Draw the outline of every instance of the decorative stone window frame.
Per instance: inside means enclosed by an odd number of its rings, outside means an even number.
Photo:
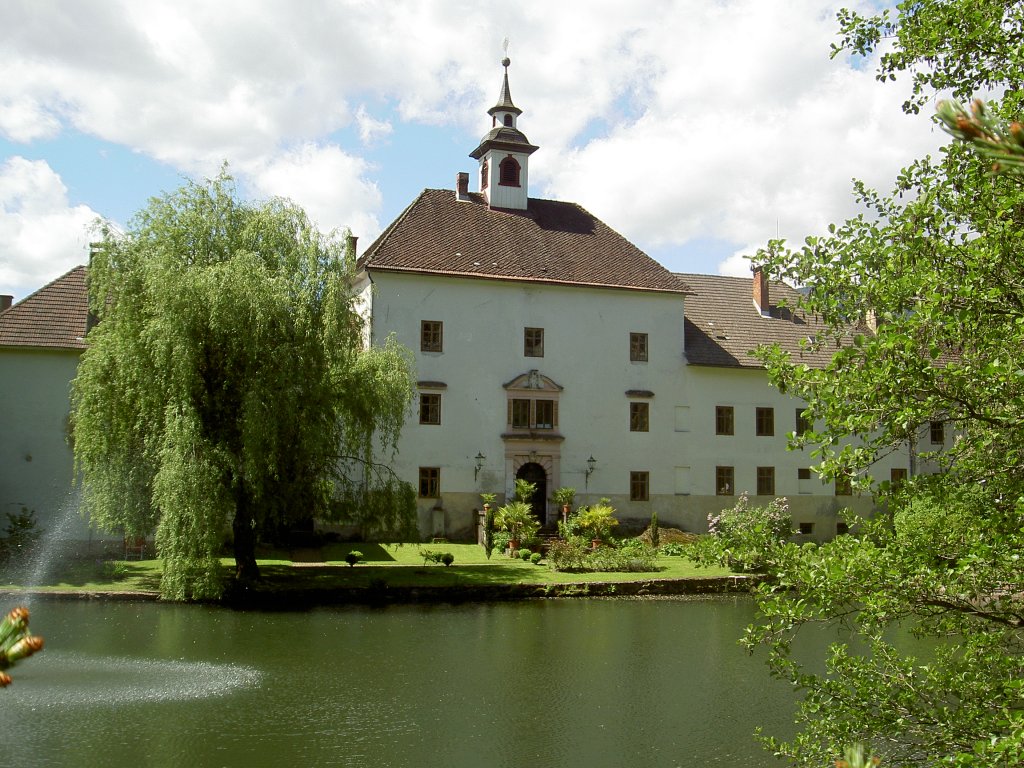
[[[540,374],[538,370],[534,369],[504,384],[507,408],[506,429],[508,435],[533,435],[538,433],[553,434],[557,432],[559,403],[562,387],[549,378]]]

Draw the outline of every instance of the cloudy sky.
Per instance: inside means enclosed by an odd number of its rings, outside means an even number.
[[[287,196],[302,205],[323,230],[350,226],[364,248],[425,187],[453,188],[456,172],[476,170],[468,155],[491,125],[486,110],[498,99],[504,38],[509,38],[511,96],[524,113],[518,125],[540,149],[530,159],[531,196],[577,201],[674,271],[741,274],[749,269],[741,257],[777,234],[794,242],[856,212],[850,195],[853,176],[886,189],[900,167],[946,141],[926,117],[906,117],[900,110],[908,84],[875,82],[873,61],[829,58],[837,7],[863,3],[816,0],[408,0],[3,0],[0,14],[0,292],[23,297],[83,261],[97,216],[122,225],[151,197],[174,189],[186,178],[211,177],[225,160],[248,197]]]

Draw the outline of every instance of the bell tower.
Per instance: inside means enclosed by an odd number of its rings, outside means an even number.
[[[501,63],[505,70],[501,90],[496,104],[487,111],[492,118],[492,127],[469,156],[479,161],[480,188],[490,207],[520,210],[526,210],[528,206],[528,157],[539,148],[530,144],[528,138],[516,127],[517,120],[523,111],[514,105],[510,93],[508,74],[510,59],[506,56]]]

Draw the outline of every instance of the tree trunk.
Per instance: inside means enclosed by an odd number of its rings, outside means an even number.
[[[243,582],[257,581],[261,577],[255,555],[256,536],[251,498],[249,493],[241,483],[236,493],[236,503],[235,516],[233,524],[234,548],[234,554],[236,562],[236,579]]]

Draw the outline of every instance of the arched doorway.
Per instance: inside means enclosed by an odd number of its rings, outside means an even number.
[[[515,478],[525,480],[536,485],[536,490],[532,497],[527,500],[531,505],[532,512],[542,525],[546,524],[547,475],[545,469],[539,464],[534,461],[521,465]]]

